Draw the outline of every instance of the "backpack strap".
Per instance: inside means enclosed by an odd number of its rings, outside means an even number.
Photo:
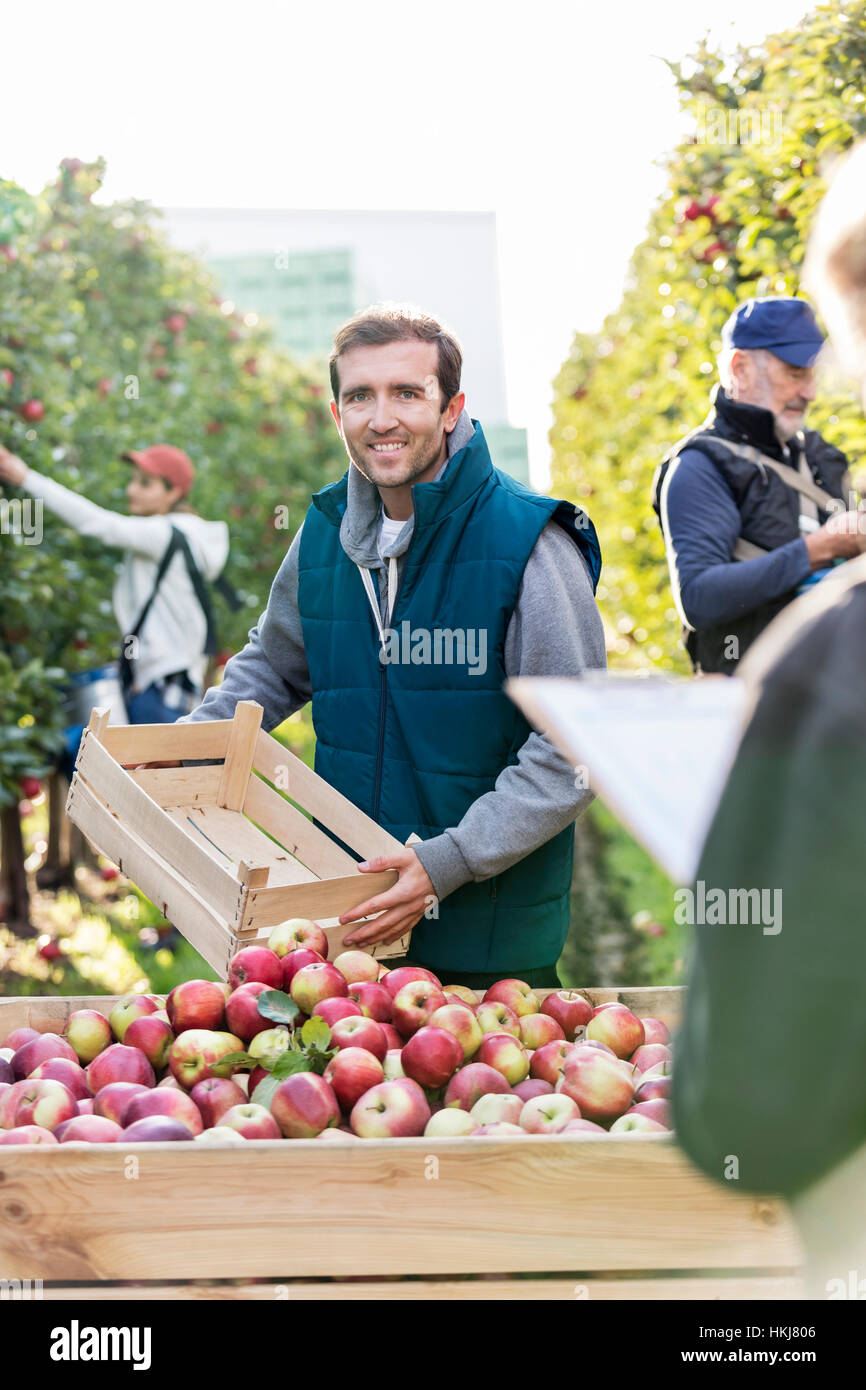
[[[752,462],[762,468],[769,468],[776,473],[787,486],[809,499],[824,511],[832,515],[844,509],[844,504],[840,499],[833,497],[817,485],[811,477],[807,478],[796,470],[766,455],[754,446],[736,443],[719,437],[715,442],[731,452]]]
[[[208,587],[195,561],[187,538],[179,528],[172,527],[176,540],[176,547],[183,555],[189,577],[206,621],[206,637],[204,653],[212,657],[217,651],[217,637],[215,617]]]

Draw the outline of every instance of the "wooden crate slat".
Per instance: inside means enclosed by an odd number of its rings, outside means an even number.
[[[133,782],[105,748],[89,731],[84,735],[76,766],[77,774],[109,807],[112,814],[121,819],[125,827],[134,827],[135,835],[156,855],[194,885],[196,892],[227,922],[234,922],[237,913],[240,885],[230,871],[216,862],[190,833],[178,834],[173,821],[141,788]],[[82,829],[89,834],[89,827],[82,824]],[[105,854],[109,851],[99,846]]]
[[[272,926],[291,917],[317,918],[339,916],[353,907],[392,887],[398,878],[397,870],[386,870],[323,880],[295,886],[267,888],[250,892],[241,928],[242,936],[245,929]]]
[[[263,710],[261,705],[253,701],[239,701],[236,705],[231,727],[223,772],[217,799],[220,806],[233,811],[241,811],[252,767],[257,737],[260,729]]]
[[[464,1301],[468,1300],[573,1301],[578,1297],[596,1301],[736,1300],[741,1301],[805,1299],[804,1281],[795,1275],[754,1275],[738,1273],[730,1276],[634,1278],[509,1279],[489,1278],[450,1280],[446,1279],[338,1280],[251,1283],[247,1284],[143,1283],[130,1288],[119,1285],[45,1285],[42,1294],[44,1300],[161,1301],[291,1301]]]
[[[136,784],[140,786],[153,801],[163,808],[198,805],[216,805],[216,798],[222,774],[221,766],[194,768],[128,770],[128,774]]]
[[[225,759],[232,725],[232,720],[215,720],[181,724],[109,726],[104,729],[100,740],[111,755],[122,766],[152,761]]]
[[[155,856],[151,847],[143,843],[133,831],[121,824],[92,793],[80,778],[70,789],[67,807],[72,821],[87,825],[87,834],[104,854],[135,882],[146,896],[151,899],[171,922],[182,927],[182,934],[223,979],[227,976],[228,962],[235,949],[234,935],[212,906],[200,897],[171,865]],[[239,899],[235,911],[239,911]]]
[[[327,826],[341,840],[366,859],[396,853],[404,847],[401,843],[316,774],[301,760],[266,733],[260,732],[256,747],[253,767]],[[282,785],[287,777],[288,785]]]
[[[173,808],[168,814],[192,836],[200,834],[203,846],[211,851],[218,862],[234,865],[232,872],[237,873],[237,866],[242,860],[259,863],[267,862],[269,870],[267,886],[277,886],[319,881],[315,874],[280,848],[242,814],[216,806]]]
[[[250,779],[243,807],[244,814],[269,834],[274,836],[285,849],[309,868],[319,878],[343,875],[356,871],[356,862],[321,830],[258,776],[253,775]]]
[[[21,1147],[2,1155],[4,1222],[0,1230],[0,1263],[5,1277],[67,1279],[258,1278],[423,1274],[620,1270],[797,1269],[803,1255],[791,1220],[782,1205],[728,1191],[699,1174],[666,1135],[583,1140],[558,1138],[361,1141],[327,1146],[318,1141],[248,1142],[243,1151],[154,1144],[139,1149],[141,1168],[136,1182],[123,1181],[124,1146]],[[437,1180],[427,1180],[431,1155],[439,1162]]]

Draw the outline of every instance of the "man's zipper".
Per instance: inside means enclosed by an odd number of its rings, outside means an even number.
[[[374,800],[372,812],[372,819],[378,821],[381,792],[381,785],[383,764],[387,686],[386,665],[382,659],[382,655],[380,649],[380,703],[377,756],[374,789]]]

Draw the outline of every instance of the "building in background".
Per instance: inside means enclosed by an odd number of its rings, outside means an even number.
[[[270,320],[280,341],[301,360],[326,360],[335,328],[358,309],[378,300],[411,301],[444,320],[458,336],[464,351],[463,385],[470,413],[482,422],[495,465],[529,485],[527,433],[508,422],[498,280],[496,226],[494,213],[298,211],[169,208],[163,212],[167,234],[175,244],[200,256],[214,271],[225,295],[242,310]]]

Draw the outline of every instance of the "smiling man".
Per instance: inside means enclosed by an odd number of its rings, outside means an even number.
[[[804,587],[827,574],[836,561],[858,555],[857,512],[847,512],[849,489],[846,457],[814,431],[804,430],[806,413],[815,395],[815,362],[824,341],[809,304],[799,298],[769,297],[748,300],[734,311],[723,329],[719,376],[712,409],[703,424],[677,444],[656,472],[652,500],[663,529],[675,603],[684,628],[685,645],[697,671],[731,673],[756,637]]]
[[[606,665],[603,632],[594,596],[601,558],[592,522],[574,504],[538,495],[493,467],[480,424],[464,411],[460,345],[435,319],[403,305],[366,309],[338,330],[330,363],[333,415],[351,464],[341,479],[317,492],[275,580],[265,612],[243,651],[228,663],[221,687],[210,691],[190,720],[230,717],[238,700],[254,698],[264,707],[263,726],[269,731],[310,700],[317,738],[315,771],[402,842],[420,835],[414,848],[361,865],[362,870],[398,869],[398,883],[341,918],[345,924],[379,913],[346,938],[361,947],[396,940],[414,926],[411,959],[456,983],[484,984],[513,974],[535,985],[556,985],[556,963],[568,932],[574,822],[592,796],[545,736],[534,732],[501,688],[509,675],[574,675]]]

